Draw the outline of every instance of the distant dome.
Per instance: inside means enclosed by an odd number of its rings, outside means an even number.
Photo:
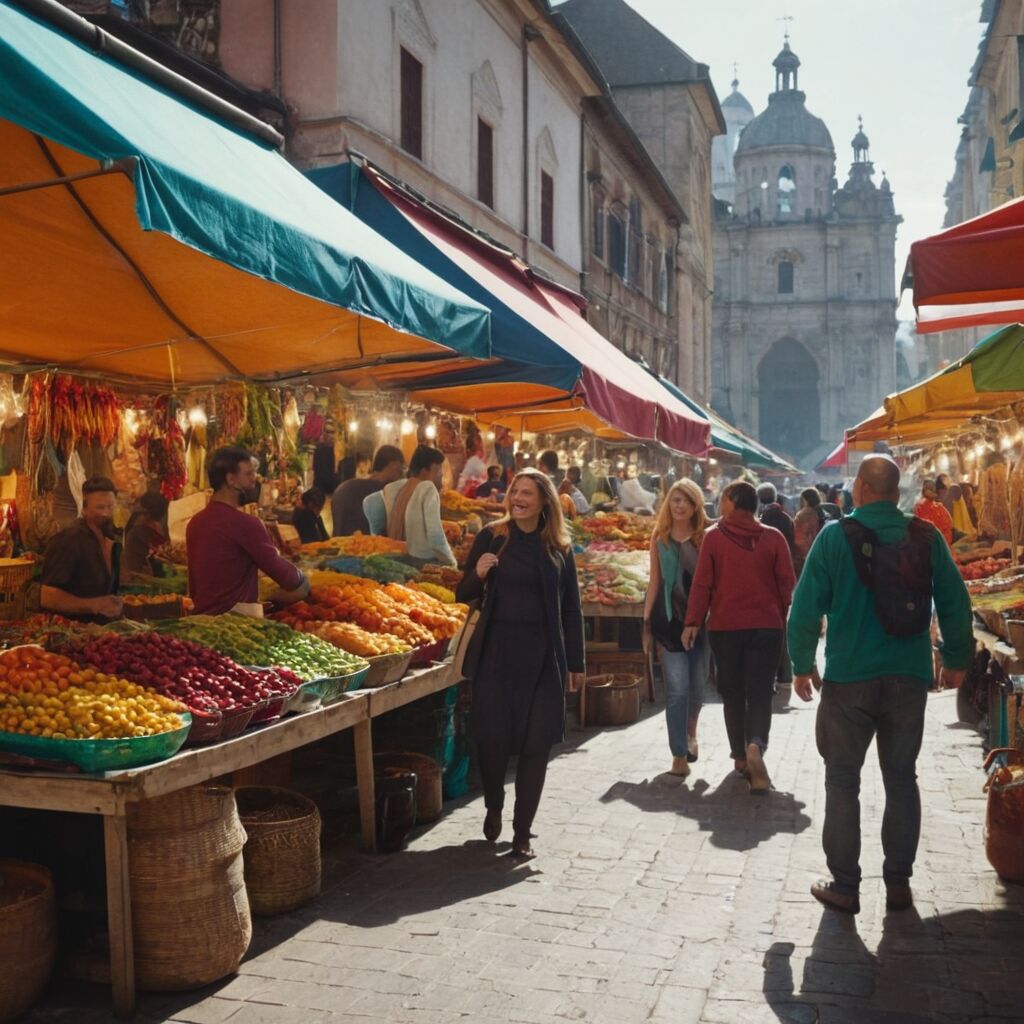
[[[782,72],[788,71],[792,72],[797,70],[800,66],[800,61],[798,57],[791,49],[788,40],[784,44],[783,48],[772,63],[777,71]]]
[[[721,103],[723,110],[727,108],[754,114],[753,107],[743,94],[738,89],[739,82],[737,78],[731,82],[732,87],[732,91]]]
[[[763,147],[784,145],[805,146],[834,150],[833,143],[825,123],[806,109],[804,93],[793,89],[770,94],[768,108],[752,120],[743,130],[739,138],[737,153]]]
[[[852,140],[852,146],[854,150],[867,150],[870,144],[868,138],[862,129],[860,129]]]

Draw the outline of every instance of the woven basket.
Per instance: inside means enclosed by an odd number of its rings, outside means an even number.
[[[634,723],[640,716],[640,677],[632,674],[610,673],[588,677],[586,681],[586,724],[600,726],[619,726]]]
[[[0,1022],[12,1021],[22,1015],[37,999],[50,977],[56,954],[56,922],[54,889],[50,872],[42,866],[13,860],[0,860]]]
[[[247,836],[239,820],[233,790],[225,786],[203,785],[128,806],[129,860],[137,987],[151,991],[178,991],[201,987],[235,972],[249,945],[253,930],[245,885],[242,851]]]
[[[422,753],[410,752],[382,753],[374,756],[375,768],[378,772],[389,767],[408,769],[416,774],[416,824],[437,820],[441,816],[443,808],[443,781],[441,768],[436,760]]]
[[[32,561],[23,559],[0,559],[0,619],[6,620],[24,617],[25,611],[25,597],[24,588],[31,578],[36,564]]]
[[[271,915],[293,910],[317,896],[321,889],[321,862],[320,847],[321,819],[317,806],[304,796],[282,787],[239,787],[236,792],[240,816],[248,837],[244,852],[245,878],[252,913],[258,915]]]

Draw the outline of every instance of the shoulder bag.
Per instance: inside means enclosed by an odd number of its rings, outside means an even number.
[[[461,678],[472,679],[479,667],[480,655],[493,605],[493,594],[495,583],[495,570],[492,570],[484,584],[483,596],[470,604],[467,618],[457,638],[453,656],[453,664],[457,675]],[[503,548],[507,538],[493,538],[487,552],[492,553]]]

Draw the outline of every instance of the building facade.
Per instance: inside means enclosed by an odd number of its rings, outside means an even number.
[[[852,141],[852,161],[845,185],[838,187],[835,177],[836,153],[826,124],[807,110],[805,93],[797,89],[800,61],[787,42],[774,62],[775,86],[765,110],[741,127],[734,156],[733,203],[716,200],[714,285],[714,406],[723,415],[773,449],[807,463],[835,445],[845,429],[874,411],[880,397],[895,388],[895,234],[899,221],[888,180],[875,184],[868,139],[861,128]],[[727,118],[743,109],[739,103],[725,107]]]

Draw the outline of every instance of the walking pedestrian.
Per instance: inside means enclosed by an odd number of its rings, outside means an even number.
[[[889,910],[909,908],[913,902],[910,881],[919,838],[921,810],[915,767],[922,740],[927,695],[934,674],[929,627],[933,600],[943,637],[941,685],[959,687],[972,654],[971,601],[947,546],[936,529],[898,509],[900,470],[889,456],[877,454],[865,457],[853,485],[854,513],[841,524],[824,530],[812,548],[794,596],[788,631],[797,693],[806,702],[820,689],[816,728],[818,749],[825,763],[826,800],[823,845],[831,880],[814,883],[810,892],[826,906],[849,913],[859,912],[860,866],[860,776],[867,749],[876,737],[886,799],[882,828],[883,872]],[[818,676],[816,656],[822,615],[827,617],[824,683]]]
[[[788,546],[780,532],[757,521],[757,493],[751,484],[738,480],[725,488],[720,500],[721,520],[707,531],[700,552],[687,606],[683,644],[688,650],[694,647],[706,617],[711,649],[715,657],[718,686],[722,699],[727,732],[736,770],[749,779],[751,794],[765,794],[772,788],[763,756],[768,744],[771,722],[773,687],[782,647],[782,636],[794,584],[794,571]]]
[[[771,482],[764,482],[757,489],[759,508],[759,519],[762,524],[779,530],[786,540],[792,557],[794,553],[794,522],[779,502],[777,490]],[[788,688],[792,686],[792,669],[784,630],[779,664],[775,679],[776,685]],[[779,697],[787,705],[790,694],[787,688]]]
[[[473,722],[486,807],[484,836],[494,843],[501,833],[506,772],[511,756],[517,755],[513,828],[513,855],[533,857],[531,827],[541,798],[551,747],[564,737],[565,689],[577,690],[584,682],[584,643],[580,598],[572,547],[554,485],[545,473],[531,468],[517,473],[507,494],[505,517],[478,533],[457,591],[459,601],[483,600],[481,617],[465,660],[464,671],[472,680]]]
[[[817,488],[805,488],[800,495],[800,506],[794,518],[794,566],[797,577],[800,575],[804,562],[811,547],[826,520],[825,516],[821,509],[821,497]]]
[[[922,481],[921,498],[915,503],[913,513],[916,517],[932,524],[944,538],[947,544],[953,544],[953,522],[949,512],[939,497],[939,486],[935,479],[928,478]]]
[[[709,651],[706,631],[702,629],[688,650],[683,645],[683,632],[688,598],[701,547],[708,524],[703,505],[703,492],[691,479],[680,479],[671,486],[658,514],[650,547],[650,580],[644,606],[643,647],[646,654],[656,642],[660,657],[666,692],[666,722],[672,762],[671,774],[685,778],[690,772],[689,764],[697,760],[698,750],[696,731],[708,669]]]

